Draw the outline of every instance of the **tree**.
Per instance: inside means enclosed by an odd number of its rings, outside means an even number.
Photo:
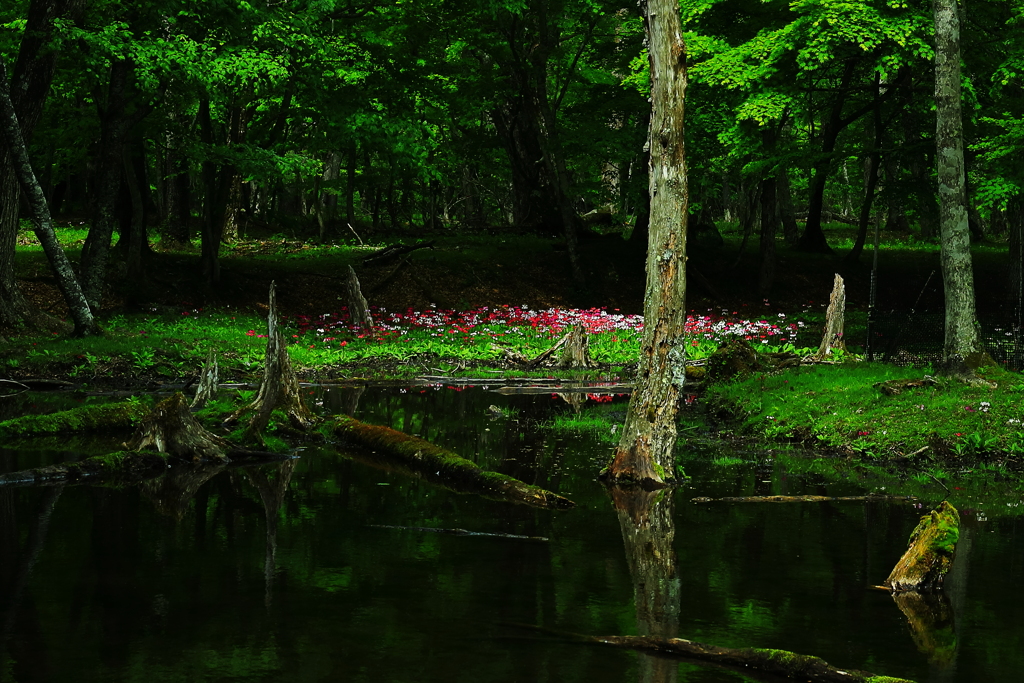
[[[605,475],[609,482],[661,486],[674,479],[674,452],[679,394],[685,382],[685,276],[688,197],[684,142],[684,98],[686,83],[686,58],[677,0],[649,0],[643,5],[650,66],[652,110],[648,141],[650,152],[649,172],[650,219],[644,315],[644,332],[637,375],[620,442]]]
[[[78,0],[61,0],[57,1],[33,0],[28,8],[24,31],[13,70],[9,90],[12,107],[20,127],[20,134],[26,145],[30,142],[53,78],[58,54],[51,44],[56,20],[77,13]],[[15,279],[14,256],[19,220],[19,198],[20,188],[13,161],[6,148],[0,151],[0,327],[13,327],[27,323],[40,326],[50,326],[54,321],[32,307],[22,294]]]
[[[0,57],[0,135],[7,146],[11,164],[23,193],[31,207],[36,225],[36,234],[53,269],[61,292],[75,322],[75,335],[86,336],[98,332],[90,308],[68,260],[56,237],[45,197],[33,170],[17,116],[9,94],[6,65]]]
[[[960,24],[956,0],[933,0],[935,39],[936,162],[939,187],[941,258],[945,298],[945,339],[943,356],[947,371],[957,374],[972,374],[969,369],[976,367],[987,355],[982,345],[977,322],[968,220],[961,108]]]

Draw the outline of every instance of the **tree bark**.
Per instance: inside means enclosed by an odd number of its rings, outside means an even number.
[[[945,299],[945,338],[943,356],[947,372],[963,375],[984,361],[987,355],[983,348],[978,329],[968,221],[961,108],[960,28],[956,0],[933,0],[936,48],[935,53],[935,86],[937,173],[939,186],[941,257]]]
[[[685,274],[688,197],[683,128],[686,58],[680,23],[678,3],[673,0],[650,0],[642,6],[649,53],[652,93],[652,115],[649,133],[651,206],[644,313],[644,330],[636,382],[619,444],[604,477],[611,483],[634,483],[649,487],[663,486],[674,479],[674,452],[679,394],[685,382]]]

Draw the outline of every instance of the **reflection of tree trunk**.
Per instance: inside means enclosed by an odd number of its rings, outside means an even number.
[[[680,608],[680,584],[676,570],[676,558],[673,547],[674,535],[674,497],[663,493],[615,487],[611,491],[614,504],[618,514],[629,570],[634,584],[638,635],[672,639],[677,636]],[[640,678],[641,683],[670,683],[676,680],[678,662],[670,659],[640,654]]]
[[[165,475],[157,479],[142,482],[139,486],[142,493],[149,498],[158,512],[180,522],[200,487],[223,469],[225,465],[186,465],[174,468]]]
[[[264,507],[266,526],[266,550],[264,571],[265,585],[265,606],[269,607],[272,602],[272,587],[274,574],[276,567],[276,539],[278,515],[298,460],[291,459],[270,467],[256,468],[246,471],[246,475],[259,493]],[[275,477],[271,478],[272,471],[276,473]]]
[[[0,655],[5,651],[7,643],[13,632],[20,603],[25,589],[34,567],[45,544],[49,523],[54,509],[64,487],[58,486],[51,490],[44,500],[39,514],[31,530],[25,554],[12,583],[3,587],[4,610],[0,619]],[[9,561],[10,554],[5,551],[5,562]]]

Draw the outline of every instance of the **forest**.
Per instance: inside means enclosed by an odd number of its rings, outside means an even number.
[[[50,212],[89,229],[80,260],[73,265],[90,306],[101,306],[105,286],[142,282],[154,243],[165,249],[197,241],[204,291],[218,291],[221,250],[241,235],[285,232],[323,241],[371,235],[425,235],[441,233],[536,234],[564,238],[568,256],[565,267],[581,290],[588,283],[577,239],[596,230],[646,233],[649,197],[645,145],[651,109],[643,24],[635,6],[601,0],[528,0],[524,2],[235,2],[34,0],[4,3],[0,47],[13,104]],[[823,223],[856,225],[855,239],[838,254],[851,262],[860,259],[874,225],[927,243],[939,237],[939,211],[936,181],[934,31],[931,2],[803,0],[683,0],[680,5],[688,71],[685,141],[689,180],[690,244],[719,240],[717,225],[736,224],[758,252],[757,300],[771,296],[776,277],[776,243],[780,238],[804,252],[837,254]],[[971,239],[1010,243],[1009,292],[1020,288],[1019,148],[1024,134],[1021,91],[1023,5],[1018,2],[976,0],[960,6],[964,142]],[[34,316],[14,277],[13,256],[20,216],[28,216],[9,157],[4,156],[0,223],[0,327],[18,326]]]

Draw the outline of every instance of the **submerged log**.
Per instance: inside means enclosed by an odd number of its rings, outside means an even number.
[[[420,527],[389,525],[373,524],[369,527],[378,528],[413,531],[429,533],[437,533],[446,535],[463,536],[482,537],[515,540],[522,540],[542,542],[548,542],[550,538],[544,537],[502,533],[475,532],[459,528]]]
[[[161,453],[166,453],[184,460],[225,462],[229,460],[227,453],[235,447],[224,439],[209,432],[192,416],[184,395],[178,392],[158,404],[142,422],[136,433],[126,446],[128,450],[136,451],[154,449]]]
[[[122,451],[88,458],[78,461],[62,463],[0,475],[0,486],[15,486],[49,484],[62,484],[87,480],[139,481],[158,476],[168,469],[168,455],[149,451],[143,452],[130,452]]]
[[[263,379],[256,397],[252,403],[239,409],[225,420],[226,424],[234,423],[246,412],[254,412],[243,438],[247,442],[253,440],[262,442],[262,433],[270,422],[272,413],[276,410],[282,411],[296,429],[307,430],[314,424],[314,417],[302,399],[298,381],[291,364],[284,340],[278,325],[275,282],[271,282],[269,296],[268,333]]]
[[[149,412],[149,407],[137,401],[124,401],[114,403],[87,405],[63,411],[41,415],[28,415],[0,422],[0,437],[26,437],[73,433],[78,434],[92,432],[110,432],[133,429]]]
[[[914,501],[918,499],[913,496],[897,496],[875,495],[833,497],[813,495],[797,496],[786,496],[777,495],[771,496],[723,497],[719,498],[695,497],[691,499],[692,503],[729,502],[760,503],[786,503],[809,502],[868,502],[872,501],[901,502]]]
[[[637,636],[594,636],[584,638],[592,642],[667,656],[673,656],[760,671],[795,680],[826,683],[914,683],[906,679],[882,676],[858,670],[837,668],[818,657],[775,649],[746,648],[740,649],[719,647],[679,638],[660,638]]]
[[[947,501],[943,501],[936,509],[923,516],[910,535],[909,546],[883,585],[895,593],[906,591],[933,592],[942,590],[945,577],[952,565],[959,536],[960,517],[957,510]]]
[[[575,503],[554,493],[503,474],[482,469],[474,463],[418,437],[411,436],[387,427],[366,424],[347,416],[338,416],[329,426],[339,438],[367,450],[345,454],[369,465],[418,477],[430,483],[460,493],[470,493],[497,500],[551,509],[564,509],[574,507]]]

